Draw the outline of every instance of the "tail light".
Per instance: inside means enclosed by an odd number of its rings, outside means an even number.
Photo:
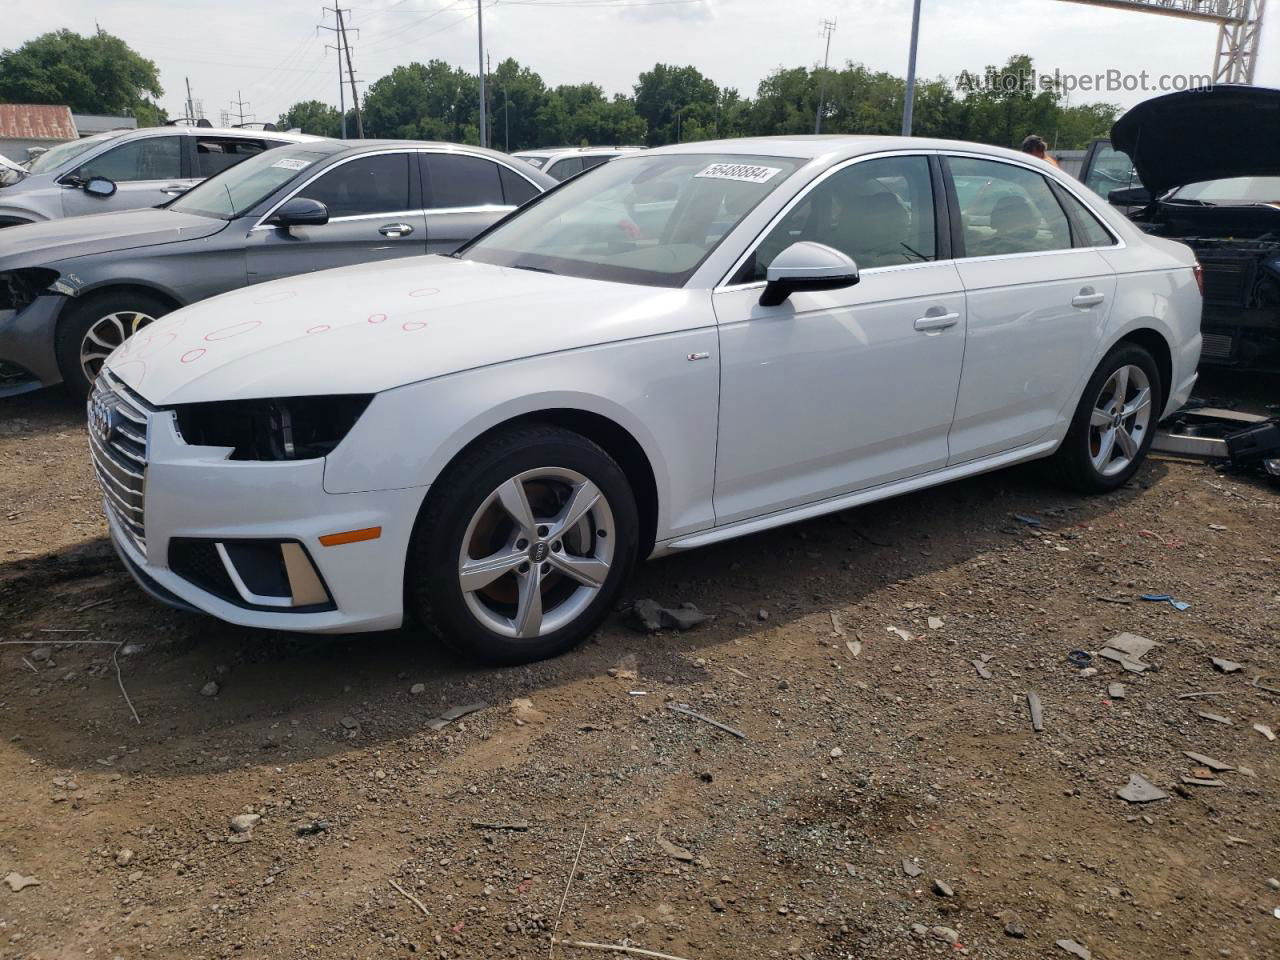
[[[1193,263],[1193,274],[1197,284],[1202,299],[1204,295],[1204,287],[1203,268],[1198,260]]]

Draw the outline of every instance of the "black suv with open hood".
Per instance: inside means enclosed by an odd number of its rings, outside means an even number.
[[[1140,184],[1108,192],[1111,203],[1133,210],[1129,215],[1149,232],[1182,241],[1193,247],[1202,266],[1204,283],[1203,362],[1280,372],[1280,90],[1236,85],[1223,85],[1165,95],[1136,105],[1113,124],[1109,150],[1091,150],[1080,179],[1090,183],[1090,160],[1127,153]]]

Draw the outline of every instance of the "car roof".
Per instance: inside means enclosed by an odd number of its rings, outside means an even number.
[[[516,151],[509,155],[517,157],[538,156],[556,157],[574,155],[595,155],[603,153],[616,153],[637,152],[647,149],[639,146],[617,145],[619,146],[558,147],[553,147]]]
[[[931,138],[875,135],[820,134],[759,137],[692,142],[660,147],[646,151],[646,155],[668,153],[773,156],[810,160],[822,158],[833,162],[865,154],[889,151],[947,151],[981,153],[994,157],[1027,161],[1031,155],[1018,151],[979,143]]]
[[[290,142],[308,142],[327,139],[313,135],[284,131],[237,127],[229,128],[201,127],[186,125],[167,125],[167,126],[107,131],[107,133],[142,137],[172,135],[187,135],[258,139],[266,138],[282,140]]]

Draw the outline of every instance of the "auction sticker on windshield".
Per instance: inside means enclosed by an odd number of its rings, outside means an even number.
[[[274,162],[272,166],[276,168],[281,168],[290,170],[299,171],[310,165],[311,161],[289,158],[284,158]]]
[[[758,165],[721,163],[714,163],[695,175],[696,178],[724,179],[755,183],[764,183],[780,172],[781,168],[776,168]]]

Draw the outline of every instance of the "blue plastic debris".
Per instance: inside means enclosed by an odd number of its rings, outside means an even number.
[[[1018,521],[1029,526],[1040,528],[1043,524],[1041,519],[1035,516],[1013,513],[1013,518]]]
[[[1167,602],[1177,610],[1182,612],[1190,608],[1190,603],[1176,600],[1171,596],[1167,594],[1146,594],[1141,596],[1141,600],[1153,602]]]

